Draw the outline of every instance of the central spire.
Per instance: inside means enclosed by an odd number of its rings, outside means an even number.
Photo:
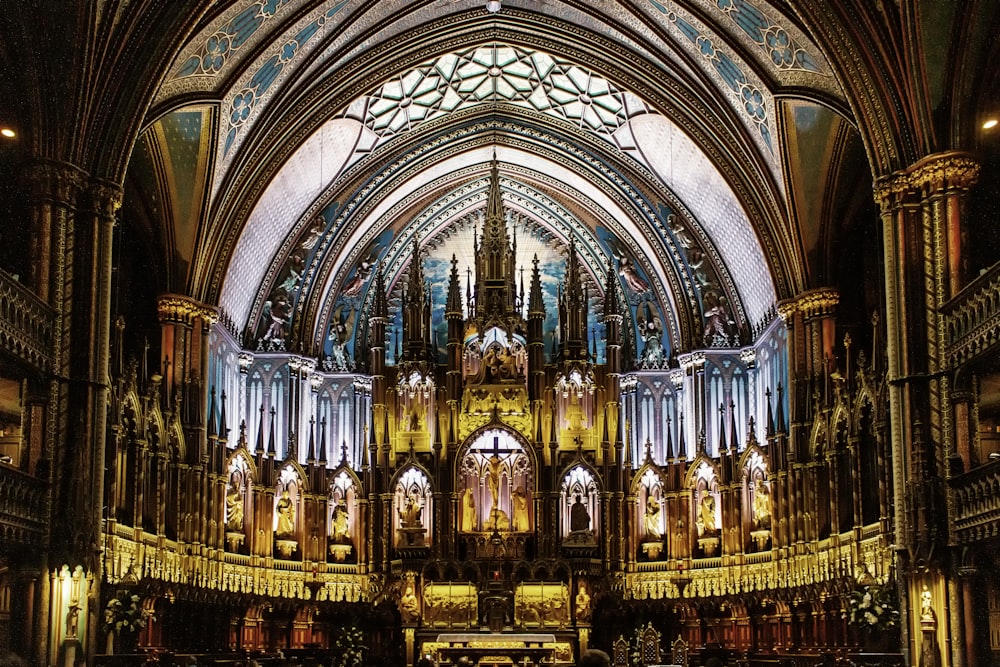
[[[491,162],[488,196],[481,248],[482,254],[488,258],[487,267],[489,271],[484,277],[488,279],[497,279],[501,278],[505,268],[503,260],[510,251],[510,244],[499,181],[499,169],[495,154]],[[513,278],[513,270],[509,273]]]
[[[499,166],[494,152],[490,165],[490,174],[485,217],[481,239],[477,247],[476,266],[476,316],[486,322],[502,323],[518,313],[515,264],[516,260],[516,238],[512,242],[507,227],[507,222],[500,189]]]

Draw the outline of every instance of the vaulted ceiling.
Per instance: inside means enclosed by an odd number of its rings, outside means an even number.
[[[488,12],[481,0],[397,1],[239,0],[208,16],[181,46],[157,92],[129,163],[127,191],[144,204],[127,212],[144,223],[163,256],[160,290],[188,293],[217,306],[249,345],[260,335],[277,300],[287,302],[292,328],[290,348],[320,355],[333,321],[365,310],[375,267],[383,269],[392,296],[409,267],[414,236],[425,250],[435,299],[443,298],[445,267],[454,253],[464,275],[473,258],[473,235],[485,207],[490,161],[498,160],[502,195],[518,242],[519,264],[530,272],[534,255],[545,265],[552,299],[570,238],[576,239],[592,290],[599,297],[610,266],[636,314],[647,303],[663,320],[668,351],[703,348],[706,312],[722,307],[731,326],[733,345],[746,344],[779,300],[831,281],[830,228],[870,210],[871,178],[845,96],[821,49],[792,16],[763,0],[608,2],[505,0],[499,12]]]

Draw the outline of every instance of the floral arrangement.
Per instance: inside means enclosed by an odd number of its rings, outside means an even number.
[[[108,602],[104,611],[104,629],[108,632],[113,632],[119,635],[135,633],[144,628],[152,613],[140,607],[140,596],[131,593],[124,589],[119,591]]]
[[[900,615],[898,610],[894,587],[887,585],[867,585],[859,588],[851,593],[849,619],[851,624],[864,631],[873,632],[883,631],[898,626]]]
[[[359,667],[364,664],[366,649],[364,633],[354,625],[339,628],[334,638],[334,651],[336,658],[332,667]]]

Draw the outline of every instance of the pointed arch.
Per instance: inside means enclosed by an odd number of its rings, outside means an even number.
[[[564,468],[560,477],[560,535],[571,543],[590,544],[599,539],[602,513],[600,500],[601,492],[601,477],[596,469],[578,453],[576,460]]]
[[[253,516],[253,505],[254,495],[252,491],[255,482],[258,478],[255,462],[242,445],[229,455],[227,462],[226,496],[222,520],[228,534],[232,534],[233,538],[226,541],[234,548],[241,542],[238,536],[245,537],[246,529],[245,516]]]
[[[635,516],[643,519],[634,521],[634,536],[641,544],[661,544],[666,533],[666,478],[659,466],[648,461],[637,472],[631,486],[631,494],[635,499]],[[656,547],[644,546],[646,555],[655,560],[660,552]]]
[[[495,420],[472,432],[463,444],[455,461],[455,490],[461,493],[460,525],[462,532],[475,532],[496,529],[517,532],[529,532],[534,522],[532,497],[537,488],[537,468],[534,448],[519,432]]]
[[[335,560],[342,561],[361,544],[364,533],[361,519],[360,500],[363,495],[361,481],[348,465],[342,465],[332,472],[329,478],[327,522],[327,534],[330,540],[330,553]]]
[[[405,547],[424,547],[431,546],[434,533],[434,518],[433,476],[411,456],[410,460],[398,470],[393,477],[389,488],[392,493],[392,509],[391,520],[394,527],[394,545],[397,549]]]

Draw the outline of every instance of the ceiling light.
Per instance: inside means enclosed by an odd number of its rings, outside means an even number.
[[[991,129],[998,125],[998,119],[994,118],[990,118],[983,123],[983,129]]]
[[[487,0],[486,5],[486,9],[491,13],[495,13],[501,10],[501,0]]]
[[[16,132],[12,129],[7,127],[3,127],[0,131],[0,135],[6,138],[16,138]]]

